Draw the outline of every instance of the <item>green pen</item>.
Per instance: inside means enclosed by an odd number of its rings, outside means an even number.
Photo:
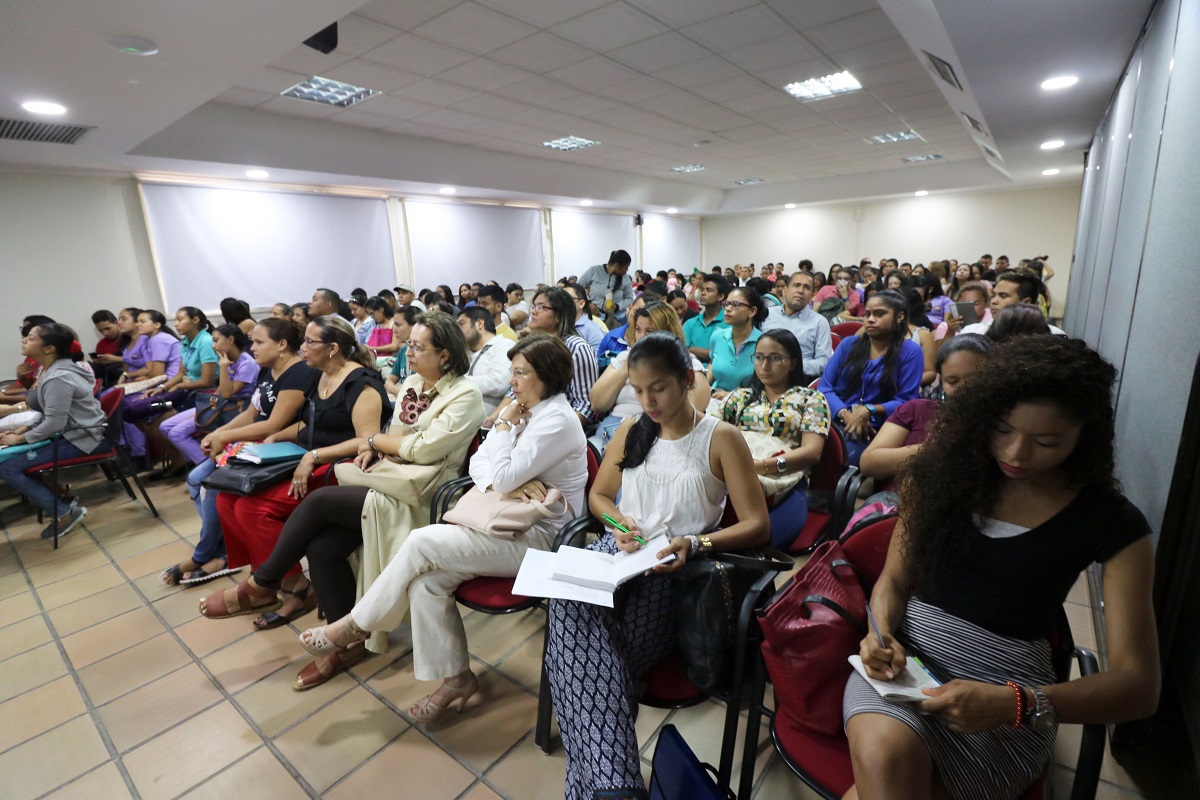
[[[601,519],[622,532],[630,533],[630,530],[618,522],[614,518],[607,514],[601,515]],[[648,543],[644,538],[639,535],[635,535],[634,538],[638,543],[644,546]]]

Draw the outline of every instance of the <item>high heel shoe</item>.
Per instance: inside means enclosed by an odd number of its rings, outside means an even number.
[[[370,632],[360,629],[349,615],[345,615],[344,619],[353,637],[345,642],[336,642],[328,636],[326,632],[334,623],[328,625],[307,629],[300,634],[299,639],[301,644],[304,649],[315,656],[325,656],[337,650],[348,648],[360,642],[365,642],[370,636]]]
[[[409,714],[417,722],[428,725],[435,721],[452,705],[457,701],[458,705],[457,712],[462,713],[469,699],[479,690],[480,686],[478,679],[473,673],[468,673],[470,678],[466,686],[460,687],[455,687],[445,683],[440,688],[453,695],[443,704],[433,703],[433,694],[428,695],[420,700],[409,709]]]

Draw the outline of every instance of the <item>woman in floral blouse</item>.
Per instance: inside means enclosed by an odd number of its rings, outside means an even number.
[[[820,459],[830,424],[829,406],[822,394],[805,386],[802,356],[799,344],[793,334],[784,328],[762,332],[753,357],[754,373],[749,386],[732,391],[721,405],[721,417],[743,431],[756,458],[754,463],[765,492],[775,501],[770,513],[772,546],[787,550],[802,529],[807,517],[807,480],[809,471]]]

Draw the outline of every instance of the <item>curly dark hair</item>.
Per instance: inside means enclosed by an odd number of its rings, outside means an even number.
[[[1117,370],[1082,341],[1047,335],[1026,335],[995,345],[989,362],[979,368],[943,406],[925,444],[909,462],[899,508],[907,532],[906,553],[917,590],[935,579],[940,566],[954,558],[966,535],[977,527],[972,515],[989,516],[998,502],[1005,479],[992,453],[991,438],[997,425],[1021,402],[1050,402],[1083,425],[1077,446],[1061,467],[1073,489],[1093,488],[1120,491],[1114,475],[1114,411],[1111,397]]]

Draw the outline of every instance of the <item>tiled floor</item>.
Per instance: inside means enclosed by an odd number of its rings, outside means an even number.
[[[539,610],[500,618],[469,612],[464,619],[483,690],[463,714],[427,727],[413,725],[404,710],[434,686],[415,682],[408,655],[373,656],[320,688],[294,693],[290,683],[308,658],[295,641],[298,630],[317,621],[311,614],[293,628],[254,633],[247,616],[217,622],[198,617],[197,602],[215,586],[180,590],[160,585],[160,570],[189,555],[200,523],[181,483],[152,486],[151,493],[163,516],[158,520],[110,484],[77,475],[89,513],[85,525],[65,538],[57,551],[41,539],[33,513],[6,495],[0,502],[0,791],[4,800],[227,798],[246,791],[257,800],[314,797],[345,799],[393,795],[431,800],[546,800],[562,796],[564,760],[561,749],[546,757],[532,742],[544,616]],[[658,729],[667,721],[677,725],[703,761],[717,762],[724,707],[715,701],[672,712],[643,708],[638,721],[646,772]],[[754,795],[765,800],[813,797],[774,756],[763,738]],[[1100,798],[1136,798],[1128,776],[1108,758]],[[1079,642],[1087,643],[1087,607],[1079,604],[1073,621]],[[1060,759],[1072,763],[1076,738],[1067,730],[1060,738]],[[1070,780],[1069,769],[1059,768],[1055,783]],[[1072,599],[1087,603],[1086,590],[1078,587]]]

